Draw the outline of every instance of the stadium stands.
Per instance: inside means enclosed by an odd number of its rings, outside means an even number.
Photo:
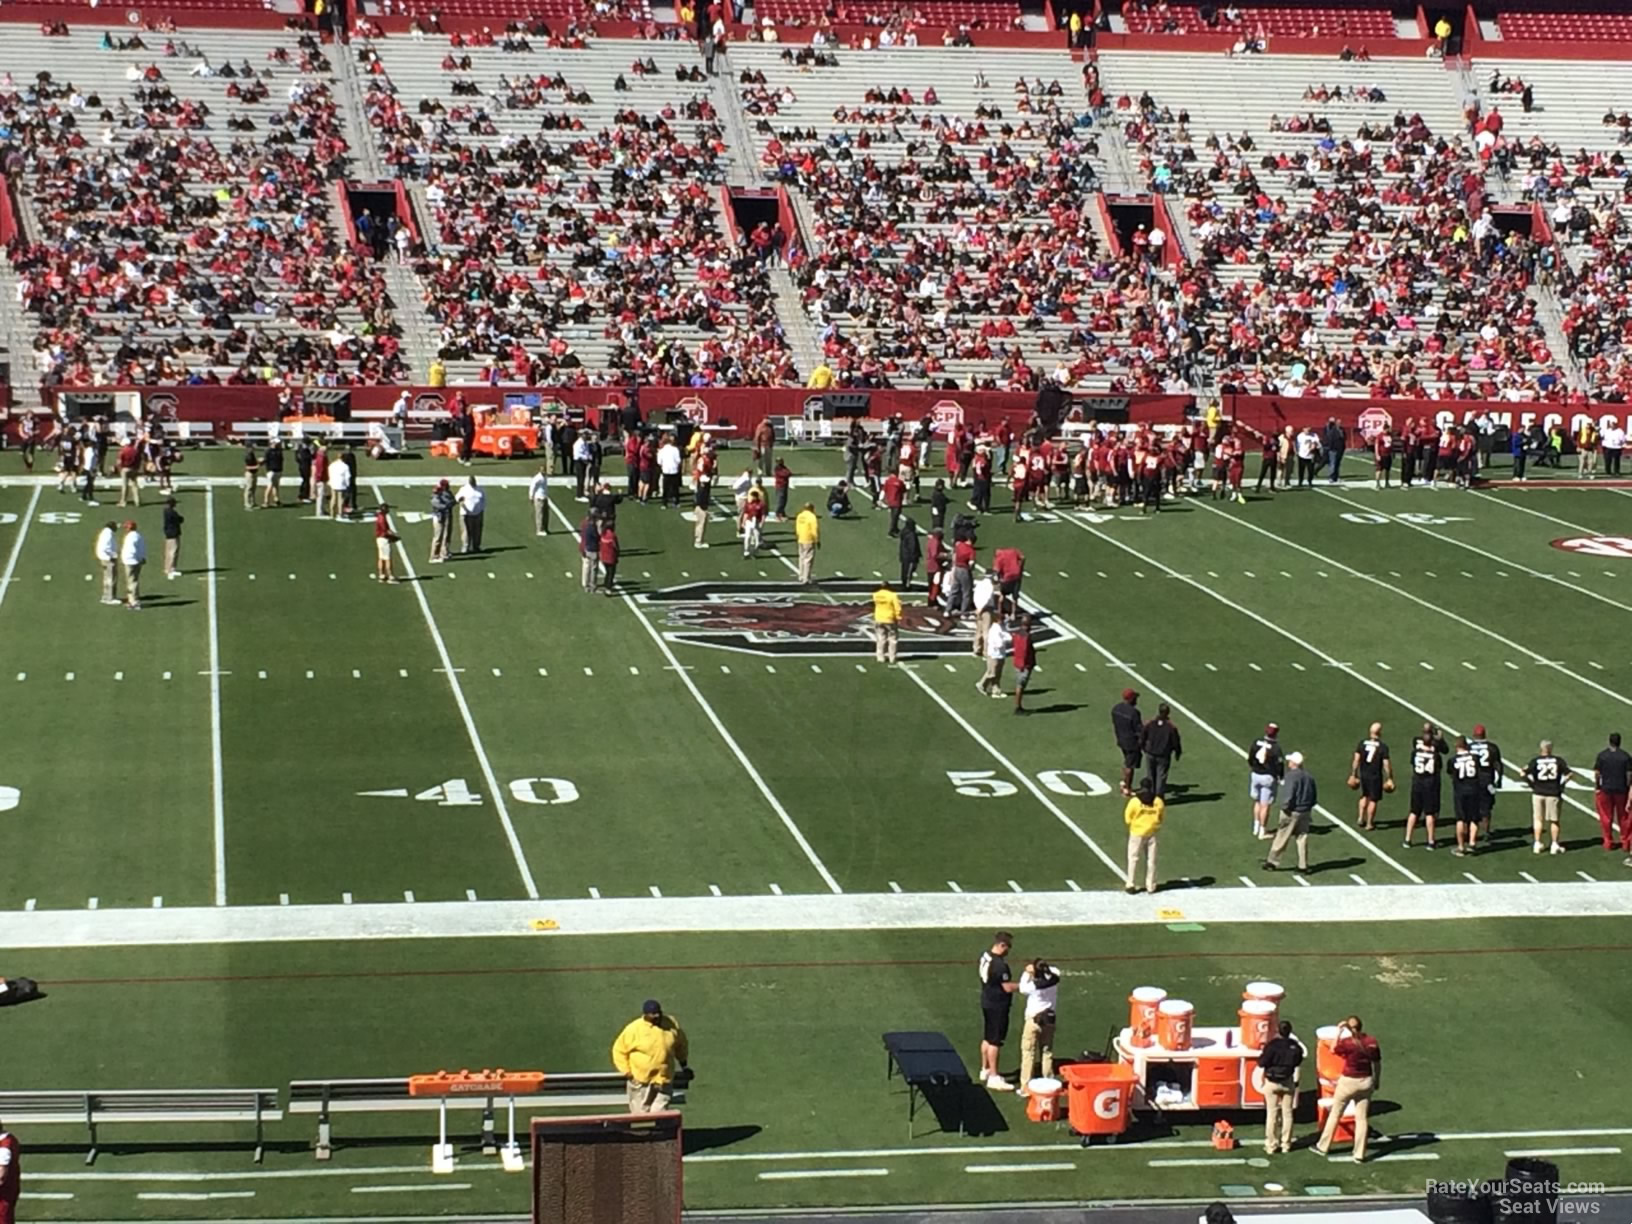
[[[1504,39],[1579,42],[1632,42],[1632,12],[1622,12],[1559,7],[1541,7],[1532,5],[1518,11],[1504,11],[1497,15],[1497,26]]]
[[[902,6],[890,3],[833,5],[829,0],[755,0],[754,13],[762,19],[768,17],[776,25],[817,25],[831,12],[833,22],[842,25],[885,26],[901,17]],[[1013,27],[1021,15],[1020,6],[1012,0],[919,0],[908,7],[908,18],[913,24],[934,30],[965,25],[972,29],[998,29]]]
[[[38,321],[34,368],[43,381],[153,383],[188,381],[265,382],[284,378],[321,384],[393,381],[404,377],[390,304],[377,271],[346,249],[331,181],[346,168],[346,147],[331,90],[329,55],[311,36],[246,30],[178,35],[80,29],[50,38],[13,24],[0,55],[0,155],[37,218],[38,242],[20,241],[10,253],[21,303]]]
[[[1244,33],[1250,35],[1261,33],[1270,37],[1347,37],[1362,41],[1393,40],[1398,35],[1391,9],[1362,3],[1302,6],[1274,5],[1244,5],[1140,0],[1124,6],[1123,13],[1130,32],[1144,34]]]
[[[779,327],[763,269],[751,254],[728,238],[718,207],[725,143],[710,97],[695,46],[665,42],[601,42],[569,54],[396,38],[376,44],[382,71],[372,76],[364,105],[383,158],[396,172],[423,185],[438,251],[415,268],[426,282],[426,307],[437,326],[450,381],[503,377],[549,385],[621,382],[630,371],[661,385],[773,385],[798,379]]]

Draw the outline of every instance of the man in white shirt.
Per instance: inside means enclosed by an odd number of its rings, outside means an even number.
[[[1053,1075],[1053,1042],[1056,1025],[1056,1005],[1060,976],[1056,969],[1041,959],[1036,959],[1026,965],[1017,990],[1026,999],[1022,1033],[1020,1073],[1016,1092],[1022,1096],[1028,1095],[1028,1086],[1035,1073],[1047,1078]]]
[[[133,520],[124,523],[125,533],[120,546],[120,559],[125,571],[126,588],[125,603],[129,610],[141,610],[139,585],[141,573],[147,558],[145,541]]]
[[[972,653],[977,657],[983,657],[987,635],[992,624],[995,609],[997,605],[997,588],[995,580],[988,576],[984,576],[973,585],[973,606],[975,617],[972,645]]]
[[[531,481],[529,488],[529,498],[532,506],[536,535],[541,537],[548,535],[548,521],[550,511],[548,497],[548,478],[546,466],[541,465]]]
[[[747,504],[749,492],[753,485],[753,475],[751,469],[744,469],[743,473],[732,483],[736,516],[738,524],[738,533],[739,538],[743,535],[742,519]]]
[[[101,604],[112,605],[119,603],[116,590],[117,582],[117,565],[119,558],[119,547],[117,537],[117,523],[110,521],[105,524],[96,537],[93,552],[102,572]]]
[[[353,480],[353,475],[350,465],[342,454],[334,459],[329,465],[328,474],[330,493],[330,517],[335,521],[342,521],[347,517],[345,509]]]
[[[1001,620],[994,620],[987,632],[985,644],[986,670],[981,680],[977,682],[977,690],[988,696],[1001,699],[1006,696],[1001,689],[1001,678],[1003,666],[1012,644],[1012,637]]]
[[[1298,487],[1307,486],[1313,488],[1313,481],[1321,446],[1320,437],[1312,426],[1306,426],[1298,435],[1295,442],[1295,447],[1298,464]]]
[[[680,502],[680,477],[683,464],[683,457],[671,434],[664,434],[656,456],[662,480],[662,495],[664,507],[668,509],[678,509]]]
[[[461,509],[461,552],[468,554],[481,551],[486,492],[479,487],[475,476],[471,476],[455,497]]]
[[[1604,428],[1601,434],[1601,443],[1604,471],[1607,476],[1616,477],[1621,476],[1621,461],[1628,433],[1618,420],[1612,420],[1608,426]]]
[[[580,429],[574,441],[572,450],[573,472],[575,483],[575,497],[577,501],[585,503],[588,499],[586,485],[589,479],[592,464],[599,442],[585,429]]]

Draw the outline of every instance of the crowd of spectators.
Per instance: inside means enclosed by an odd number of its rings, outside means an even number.
[[[124,69],[98,74],[99,86],[83,90],[42,70],[29,82],[0,79],[0,163],[29,196],[41,240],[18,239],[8,251],[23,308],[37,321],[34,366],[46,383],[300,383],[330,385],[395,381],[405,376],[389,301],[377,271],[334,230],[328,205],[348,162],[323,47],[310,35],[290,36],[264,62],[214,65],[183,41],[103,36],[99,53],[126,59]]]
[[[537,385],[617,385],[632,375],[657,385],[779,385],[799,381],[777,318],[762,258],[747,242],[727,239],[715,209],[723,172],[724,132],[706,91],[675,89],[654,105],[651,93],[625,100],[633,84],[664,76],[648,56],[620,71],[598,107],[589,87],[527,52],[474,62],[454,48],[440,62],[452,96],[402,97],[378,57],[365,99],[368,123],[392,172],[424,183],[433,233],[413,266],[425,285],[425,308],[439,329],[439,355],[446,361],[480,362],[482,379],[516,379]],[[584,358],[572,340],[591,336],[605,342]]]

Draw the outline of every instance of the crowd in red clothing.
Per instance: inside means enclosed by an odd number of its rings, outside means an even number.
[[[396,381],[406,376],[382,278],[329,224],[330,180],[345,174],[347,148],[328,81],[329,66],[318,41],[303,34],[272,53],[268,66],[199,67],[199,53],[170,40],[156,59],[131,58],[118,96],[85,93],[43,71],[29,84],[0,81],[0,161],[30,197],[43,241],[15,243],[9,252],[24,308],[37,320],[34,360],[41,379],[56,383],[246,383],[283,381],[332,385]],[[280,103],[262,132],[240,105],[266,97],[275,86]],[[149,51],[137,38],[117,44],[105,36],[104,51]]]

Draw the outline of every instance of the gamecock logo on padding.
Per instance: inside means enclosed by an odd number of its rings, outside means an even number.
[[[690,396],[677,401],[673,408],[680,412],[695,425],[702,426],[707,423],[708,415],[708,406],[702,398],[695,396]]]
[[[144,406],[147,412],[164,420],[175,420],[177,415],[178,403],[175,395],[168,392],[156,392],[145,396]]]
[[[431,412],[443,410],[446,406],[443,394],[435,391],[426,391],[416,394],[413,403],[413,412]]]
[[[872,593],[877,583],[834,580],[809,589],[788,583],[736,581],[700,582],[661,589],[639,596],[641,603],[662,609],[663,636],[673,642],[762,655],[803,656],[860,656],[874,653]],[[941,612],[914,601],[922,595],[909,592],[905,595],[898,648],[903,656],[938,656],[969,652],[968,631],[949,623]],[[1022,597],[1021,603],[1034,615],[1032,641],[1040,647],[1062,636]]]

